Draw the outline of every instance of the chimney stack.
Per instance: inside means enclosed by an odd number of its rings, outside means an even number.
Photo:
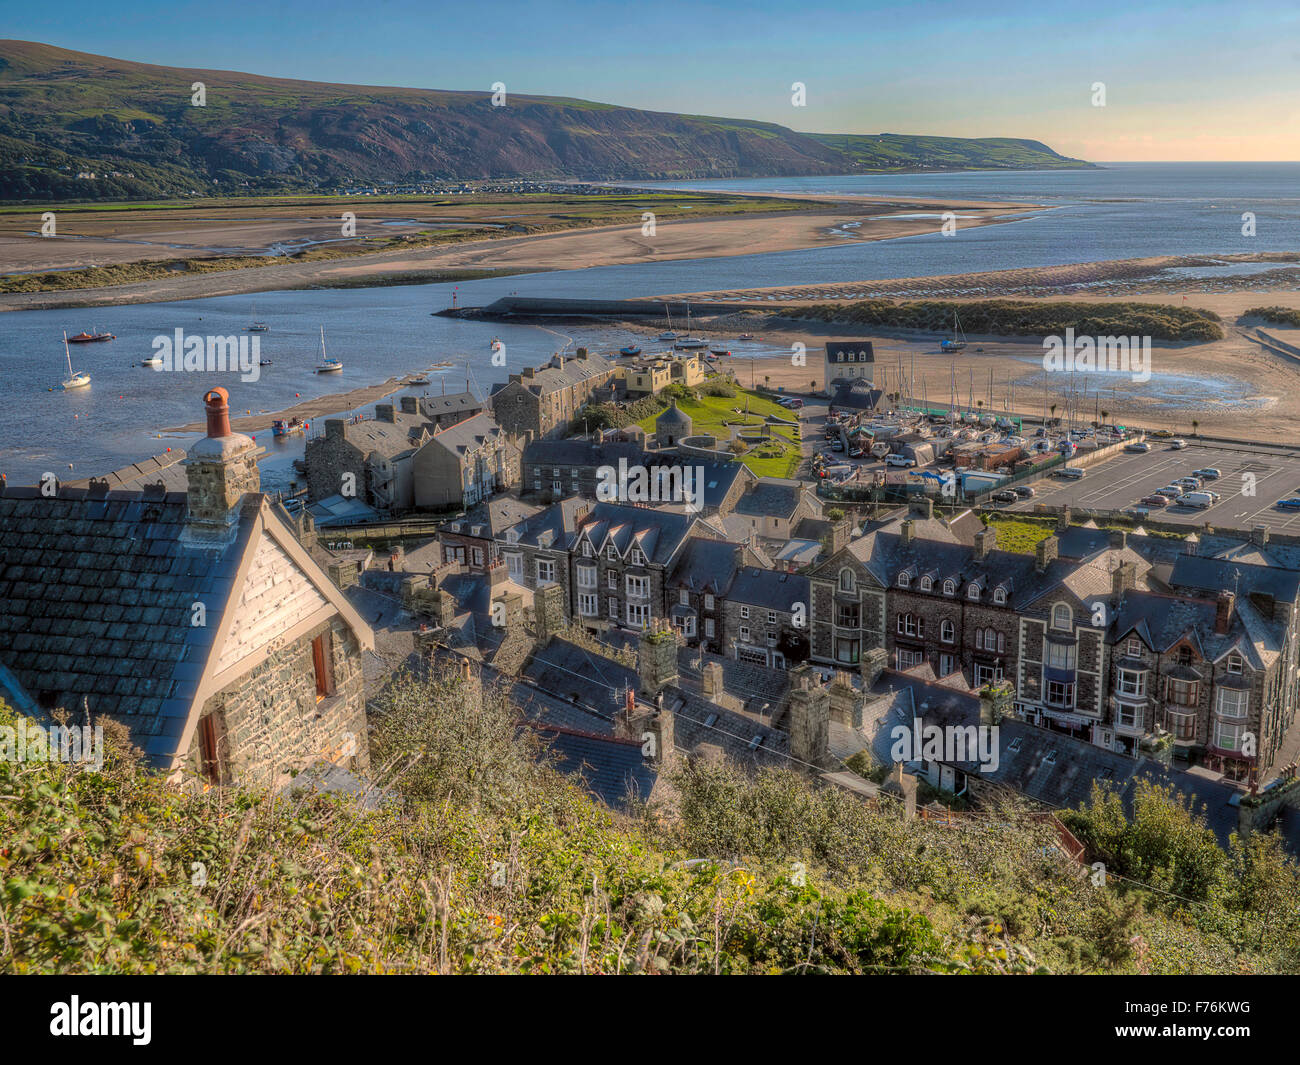
[[[187,471],[187,526],[184,536],[188,541],[211,545],[224,544],[233,538],[239,515],[240,501],[246,494],[260,492],[260,475],[257,460],[262,452],[250,437],[230,431],[228,394],[224,388],[210,389],[204,396],[208,435],[193,445],[183,463]]]
[[[1251,541],[1258,546],[1266,546],[1269,541],[1269,530],[1267,526],[1263,525],[1257,525],[1252,528]]]
[[[1117,601],[1123,598],[1124,593],[1135,588],[1136,584],[1136,564],[1131,561],[1122,561],[1112,572],[1112,598]]]
[[[1227,634],[1229,630],[1235,605],[1235,594],[1226,590],[1219,593],[1216,603],[1215,633],[1221,635]]]
[[[997,547],[997,532],[995,527],[989,525],[974,536],[974,557],[978,560],[986,560],[990,553]]]
[[[1126,547],[1127,543],[1127,534],[1125,530],[1112,530],[1109,535],[1109,544],[1112,549],[1122,549]]]
[[[903,545],[910,545],[914,539],[914,526],[913,521],[909,518],[902,522],[900,528],[900,532]]]
[[[1035,567],[1037,572],[1041,573],[1046,571],[1052,562],[1058,558],[1059,552],[1059,538],[1054,535],[1050,535],[1037,543],[1035,550]]]
[[[1071,509],[1068,505],[1064,505],[1061,509],[1056,522],[1055,531],[1059,534],[1064,533],[1069,530],[1072,515]]]

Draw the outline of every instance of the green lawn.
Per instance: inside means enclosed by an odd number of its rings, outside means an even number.
[[[774,401],[756,393],[738,389],[736,397],[702,396],[699,401],[679,400],[678,407],[692,419],[694,435],[713,435],[724,446],[730,434],[726,422],[742,422],[759,427],[768,415],[793,421],[798,412],[787,410]],[[741,459],[757,476],[788,478],[793,476],[798,467],[801,456],[800,448],[794,437],[792,428],[778,427],[773,429],[771,442],[755,448]],[[651,434],[655,430],[655,415],[640,420],[637,424]]]

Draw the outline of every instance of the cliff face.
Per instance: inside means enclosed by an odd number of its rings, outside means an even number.
[[[548,178],[611,179],[810,175],[917,166],[1043,167],[1084,164],[1060,156],[1037,142],[913,137],[802,134],[775,124],[644,111],[577,100],[509,95],[504,106],[493,106],[490,93],[338,85],[140,64],[25,42],[0,41],[0,196],[62,196],[69,190],[105,196],[163,194],[202,189],[268,188],[431,179]],[[193,105],[195,81],[204,85],[204,106]]]

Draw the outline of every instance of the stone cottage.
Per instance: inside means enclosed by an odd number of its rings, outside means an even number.
[[[362,683],[362,652],[373,646],[373,633],[259,490],[258,449],[249,437],[230,431],[226,390],[217,387],[206,393],[207,435],[188,451],[186,493],[168,492],[160,484],[139,490],[110,490],[104,481],[46,494],[39,488],[9,487],[0,495],[0,667],[0,694],[25,712],[46,718],[57,709],[122,722],[147,760],[177,783],[203,788],[239,780],[275,789],[314,764],[325,763],[364,773],[369,761]]]

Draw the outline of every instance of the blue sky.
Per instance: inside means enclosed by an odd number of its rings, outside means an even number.
[[[440,0],[280,0],[171,0],[77,0],[19,8],[14,0],[3,0],[3,35],[145,62],[336,82],[486,90],[499,80],[512,92],[571,96],[651,109],[762,119],[809,131],[1031,137],[1068,154],[1099,160],[1300,159],[1300,6],[1291,0],[1091,2],[811,0],[807,3],[722,0],[631,5],[603,0],[476,0],[453,4]],[[807,85],[807,107],[791,106],[791,84]],[[1106,107],[1092,106],[1094,82],[1106,85]]]

